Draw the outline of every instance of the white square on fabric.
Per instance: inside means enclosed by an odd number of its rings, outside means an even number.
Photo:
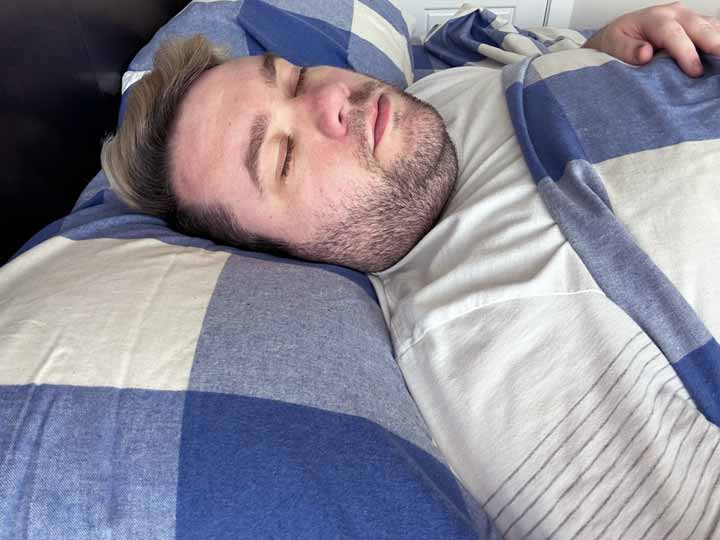
[[[720,312],[716,300],[720,294],[720,282],[716,278],[720,257],[720,186],[717,172],[720,168],[720,142],[716,140],[690,141],[609,159],[595,166],[602,177],[614,212],[638,244],[652,259],[690,304],[713,335],[720,336]]]
[[[25,253],[3,267],[0,273],[0,356],[10,361],[0,363],[0,385],[45,384],[134,388],[183,391],[187,388],[197,341],[216,281],[230,255],[163,243],[153,239],[132,240],[100,239],[77,241],[58,236]]]

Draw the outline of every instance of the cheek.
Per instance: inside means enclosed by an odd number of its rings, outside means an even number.
[[[305,176],[302,189],[298,190],[293,206],[296,216],[302,218],[307,222],[321,222],[317,224],[326,225],[334,220],[344,209],[349,207],[357,191],[358,170],[350,162],[335,159],[331,156],[325,156],[325,159],[317,161],[311,172]]]
[[[309,224],[316,222],[327,223],[334,220],[355,202],[369,180],[371,173],[359,160],[355,146],[349,138],[343,141],[332,141],[315,139],[312,145],[308,144],[301,165],[297,169],[297,177],[288,183],[287,199],[293,222]]]
[[[358,167],[359,167],[357,157],[350,144],[324,144],[316,146],[308,156],[300,175],[298,183],[306,192],[317,192],[327,197],[342,187],[348,177],[356,176]]]
[[[284,232],[287,228],[284,209],[277,203],[266,201],[259,201],[251,203],[245,200],[245,204],[239,206],[237,210],[237,216],[240,223],[251,231],[268,236],[273,236],[277,235],[278,231]]]

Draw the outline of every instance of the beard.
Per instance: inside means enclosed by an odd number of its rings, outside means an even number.
[[[379,82],[369,81],[349,97],[350,102],[357,106],[349,116],[349,129],[356,143],[355,157],[369,173],[370,182],[364,180],[357,196],[327,214],[337,216],[322,232],[322,237],[306,244],[294,247],[295,254],[303,258],[339,264],[365,272],[378,272],[386,269],[401,259],[434,225],[446,204],[457,178],[458,166],[455,148],[440,115],[428,104],[408,94]],[[376,92],[379,88],[392,93],[405,105],[393,114],[394,126],[402,130],[403,154],[385,168],[375,158],[365,135],[368,130],[366,120],[371,99],[377,98]]]

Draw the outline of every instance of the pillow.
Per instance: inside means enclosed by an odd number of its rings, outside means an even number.
[[[257,0],[204,2],[195,0],[160,30],[132,61],[128,71],[123,78],[123,93],[152,66],[152,57],[162,42],[172,36],[189,36],[200,32],[216,45],[228,48],[233,57],[253,55],[271,51],[298,65],[328,65],[355,70],[403,88],[413,82],[409,27],[400,10],[387,0],[334,0],[330,2],[294,2],[286,0]]]
[[[105,190],[103,205],[88,206],[62,221],[56,234],[0,268],[0,515],[0,537],[45,538],[50,529],[60,538],[93,537],[100,531],[116,537],[155,538],[422,538],[430,529],[443,538],[478,538],[474,515],[480,515],[437,452],[394,361],[382,315],[365,276],[341,268],[248,253],[173,233],[159,219],[137,214],[107,215],[101,208],[120,204]]]

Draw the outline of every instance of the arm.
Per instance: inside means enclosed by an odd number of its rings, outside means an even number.
[[[651,7],[623,15],[600,30],[589,39],[583,47],[602,51],[630,64],[641,65],[649,62],[657,49],[665,49],[685,73],[696,78],[704,73],[697,49],[713,55],[720,55],[720,21],[712,17],[702,16],[685,7],[679,2],[669,4]]]

